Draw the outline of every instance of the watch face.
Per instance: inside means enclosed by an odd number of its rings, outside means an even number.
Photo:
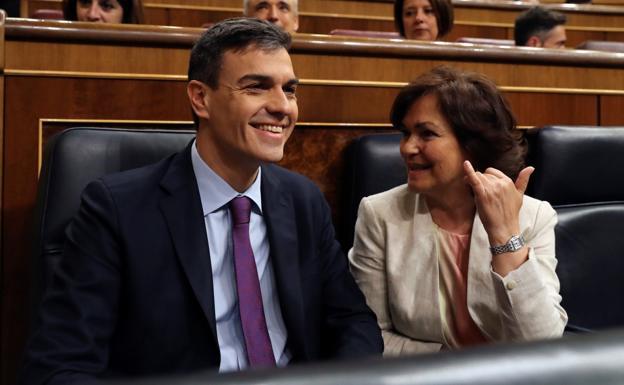
[[[516,236],[512,236],[506,244],[490,247],[490,248],[494,256],[495,255],[503,253],[512,252],[519,250],[525,245],[525,241],[522,235],[518,235]]]
[[[522,236],[513,236],[509,241],[508,243],[510,247],[511,251],[516,251],[520,249],[524,246],[524,240]]]

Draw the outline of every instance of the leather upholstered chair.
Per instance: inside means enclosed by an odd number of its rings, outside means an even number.
[[[406,183],[406,170],[399,151],[399,145],[402,134],[397,133],[389,134],[374,134],[362,136],[354,139],[347,149],[345,163],[345,178],[341,217],[342,222],[338,226],[338,236],[345,252],[351,248],[353,241],[355,224],[360,201],[364,197],[385,191],[402,184]]]
[[[557,272],[561,283],[562,304],[569,316],[568,330],[596,330],[624,325],[624,306],[622,302],[624,295],[624,176],[624,128],[606,127],[560,127],[544,127],[529,136],[530,150],[528,163],[537,168],[530,180],[528,194],[542,200],[549,201],[557,211],[559,220],[556,230],[556,252],[558,260]]]
[[[43,162],[39,181],[35,213],[35,228],[33,260],[33,306],[37,306],[54,268],[60,260],[65,236],[65,229],[79,208],[81,192],[88,183],[104,175],[153,163],[183,149],[195,135],[195,131],[181,130],[135,130],[92,128],[70,128],[56,135],[46,144]]]

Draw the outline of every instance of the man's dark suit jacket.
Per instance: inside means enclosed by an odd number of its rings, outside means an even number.
[[[201,203],[188,145],[186,150],[153,165],[105,177],[90,184],[84,191],[80,210],[68,230],[63,258],[43,300],[40,323],[27,348],[26,361],[21,380],[25,384],[38,384],[50,380],[49,384],[83,383],[95,377],[147,375],[185,372],[210,368],[218,369],[220,356],[216,333],[211,265]],[[288,335],[287,346],[296,362],[380,354],[383,344],[375,316],[365,304],[365,299],[349,273],[345,258],[335,238],[328,205],[317,187],[304,177],[273,165],[262,166],[261,188],[264,219],[266,223],[279,300]]]

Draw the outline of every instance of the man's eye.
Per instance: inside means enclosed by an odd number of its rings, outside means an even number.
[[[258,93],[263,91],[267,89],[268,87],[265,85],[261,83],[255,83],[245,86],[244,88],[246,91],[254,93]]]

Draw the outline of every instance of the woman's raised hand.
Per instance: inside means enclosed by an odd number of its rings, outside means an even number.
[[[535,168],[527,167],[521,170],[515,182],[499,170],[491,167],[482,172],[475,171],[470,161],[466,160],[463,165],[466,176],[466,180],[472,189],[478,214],[488,234],[491,245],[500,245],[506,243],[511,236],[520,234],[519,223],[519,212],[522,205],[523,195],[527,187],[530,176]]]

